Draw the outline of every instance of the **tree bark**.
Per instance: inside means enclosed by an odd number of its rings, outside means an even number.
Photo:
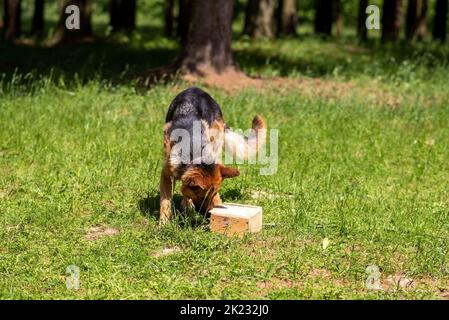
[[[173,36],[174,16],[174,0],[165,0],[164,3],[164,35],[167,37],[171,37]]]
[[[274,11],[273,0],[249,0],[246,8],[246,12],[244,30],[244,34],[248,35],[253,38],[272,38],[274,34],[273,29],[273,19]]]
[[[91,21],[91,4],[90,0],[61,0],[59,8],[60,10],[60,16],[58,26],[53,37],[48,44],[53,45],[65,42],[78,42],[91,41],[93,37]],[[79,8],[80,14],[80,29],[68,29],[66,26],[66,19],[71,15],[64,12],[69,5],[75,5]]]
[[[400,31],[401,23],[402,0],[384,0],[383,6],[382,23],[382,41],[391,41],[393,42],[398,40]]]
[[[31,29],[30,34],[38,36],[38,37],[42,37],[44,30],[44,0],[35,0],[34,5],[34,11],[32,21],[32,25]]]
[[[359,39],[363,42],[367,41],[368,37],[367,29],[366,24],[367,15],[366,13],[366,9],[368,5],[368,0],[360,0],[359,3],[358,19],[357,28],[357,34]]]
[[[192,9],[191,24],[181,58],[183,67],[189,72],[196,72],[200,69],[206,69],[218,73],[234,66],[234,58],[231,50],[232,34],[232,30],[231,26],[233,10],[233,0],[192,0]]]
[[[233,0],[189,0],[190,8],[189,16],[191,17],[186,40],[182,47],[181,51],[177,58],[170,64],[145,72],[138,77],[138,83],[144,86],[148,86],[162,80],[170,79],[174,76],[179,75],[188,80],[198,79],[198,77],[207,78],[210,76],[215,79],[227,79],[230,74],[234,79],[243,78],[248,79],[245,75],[238,70],[235,64],[231,48],[232,36],[232,30]]]
[[[7,41],[11,41],[15,39],[20,36],[21,32],[21,0],[4,0],[4,39]]]
[[[0,2],[0,41],[1,39],[3,34],[4,22],[4,12],[3,14],[4,9],[3,2]]]
[[[192,4],[191,1],[193,0],[179,0],[179,10],[177,22],[177,35],[180,39],[181,40],[181,44],[185,44],[187,39],[187,35],[188,35],[191,18],[191,8]]]
[[[426,18],[428,6],[427,0],[409,0],[407,9],[406,20],[406,37],[409,41],[413,39],[421,40],[425,37],[427,33]]]
[[[112,28],[113,32],[122,31],[131,31],[135,29],[136,4],[136,0],[111,0],[110,5],[110,25]]]
[[[332,32],[333,12],[333,0],[316,0],[315,5],[315,12],[314,29],[315,33],[330,36]]]
[[[434,25],[433,32],[433,38],[434,40],[438,40],[442,42],[446,42],[447,32],[447,26],[448,4],[448,0],[437,0],[435,7]]]
[[[278,35],[296,35],[296,30],[298,22],[297,5],[297,0],[279,0],[277,24],[278,24],[277,31]]]

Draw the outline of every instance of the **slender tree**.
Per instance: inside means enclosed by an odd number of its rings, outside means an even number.
[[[357,32],[358,38],[363,42],[367,40],[368,36],[366,24],[367,15],[366,13],[366,9],[368,6],[368,0],[360,0],[359,3],[358,13]]]
[[[110,0],[110,25],[112,28],[113,32],[120,31],[130,31],[135,29],[136,17],[136,0]]]
[[[295,35],[298,22],[297,5],[297,0],[279,0],[277,12],[277,31],[278,35]]]
[[[92,12],[90,0],[60,0],[59,7],[60,12],[60,16],[57,28],[53,37],[48,44],[53,45],[58,44],[64,42],[81,42],[88,41],[92,40],[93,36],[91,21],[91,12]],[[66,24],[66,20],[72,12],[66,13],[66,8],[71,5],[75,5],[79,9],[80,17],[79,29],[71,29],[67,28]]]
[[[165,0],[164,3],[164,33],[166,37],[171,37],[173,36],[174,16],[174,11],[175,1],[173,0]]]
[[[3,34],[4,22],[4,5],[3,0],[0,0],[0,41]]]
[[[314,29],[315,33],[321,34],[325,35],[330,36],[332,32],[333,12],[334,0],[315,0],[315,12]]]
[[[343,31],[344,18],[343,17],[343,5],[341,0],[331,0],[334,1],[333,7],[334,11],[334,19],[333,17],[336,26],[335,31],[336,36],[339,37],[342,35]]]
[[[21,33],[21,0],[4,0],[4,31],[3,29],[4,40],[11,41],[17,38]]]
[[[274,34],[273,29],[273,23],[274,9],[273,0],[248,0],[245,18],[244,33],[254,38],[272,38]]]
[[[40,37],[43,35],[44,29],[44,0],[35,0],[34,3],[34,11],[32,21],[32,25],[31,27],[30,34]]]
[[[426,36],[427,32],[426,19],[428,3],[427,0],[409,0],[408,3],[406,17],[406,38],[410,40],[415,39],[422,40]]]
[[[448,5],[449,0],[438,0],[436,1],[435,10],[434,22],[433,33],[433,38],[434,40],[438,40],[442,42],[446,42],[447,32],[447,27]]]
[[[399,39],[399,34],[400,32],[401,22],[402,0],[384,0],[383,4],[382,23],[382,41],[395,41]]]

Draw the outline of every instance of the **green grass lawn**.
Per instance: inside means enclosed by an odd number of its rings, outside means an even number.
[[[265,225],[262,232],[239,239],[231,239],[209,232],[180,213],[166,228],[157,229],[159,172],[162,159],[162,129],[167,108],[174,96],[190,84],[181,82],[159,85],[146,91],[135,89],[131,80],[137,73],[170,60],[177,52],[176,41],[158,38],[146,39],[138,34],[124,45],[105,43],[67,48],[1,47],[0,124],[0,298],[75,298],[173,299],[180,298],[359,299],[448,298],[449,294],[449,48],[428,43],[382,47],[374,43],[359,47],[354,40],[320,41],[304,37],[269,42],[238,39],[234,44],[238,64],[246,72],[253,75],[288,77],[295,85],[259,90],[249,88],[231,93],[215,88],[206,88],[221,105],[227,122],[234,127],[247,128],[254,114],[260,113],[267,119],[269,127],[279,129],[279,168],[274,176],[260,176],[258,166],[240,165],[241,177],[224,183],[222,196],[225,201],[259,205],[263,207]],[[380,268],[382,290],[365,289],[366,268],[373,264]],[[80,267],[80,290],[66,289],[66,269],[70,264]]]

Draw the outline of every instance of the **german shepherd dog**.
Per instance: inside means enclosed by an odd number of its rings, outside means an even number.
[[[236,177],[240,174],[238,169],[224,166],[221,162],[221,151],[225,144],[227,150],[232,150],[236,158],[245,159],[255,154],[266,141],[266,126],[264,120],[258,115],[254,117],[252,124],[253,133],[246,137],[230,130],[224,121],[220,107],[212,97],[201,89],[193,87],[186,90],[177,95],[169,107],[164,128],[164,154],[165,158],[160,181],[160,224],[164,224],[170,219],[172,211],[171,205],[172,199],[172,191],[176,180],[181,180],[182,184],[181,191],[183,198],[181,204],[183,209],[191,208],[206,215],[209,210],[222,203],[218,192],[224,179]],[[187,145],[190,152],[182,154],[181,142],[176,135],[180,132],[185,132],[190,141]],[[197,137],[197,149],[201,150],[200,158],[194,154],[195,133]],[[200,130],[195,131],[195,124]]]

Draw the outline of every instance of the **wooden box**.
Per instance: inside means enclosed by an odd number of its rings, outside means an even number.
[[[210,210],[211,217],[210,218],[210,231],[230,235],[241,235],[247,232],[259,232],[262,228],[262,208],[257,206],[244,205],[228,203],[225,203]]]

